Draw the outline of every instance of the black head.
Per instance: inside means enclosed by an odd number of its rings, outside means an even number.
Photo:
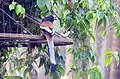
[[[55,18],[51,15],[49,16],[48,16],[43,19],[42,18],[42,22],[47,21],[49,21],[53,23],[54,19]]]

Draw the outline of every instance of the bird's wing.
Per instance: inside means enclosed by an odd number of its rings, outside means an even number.
[[[45,30],[49,33],[50,33],[51,35],[52,31],[49,27],[45,27],[41,26],[40,28]]]
[[[44,27],[54,28],[53,27],[53,23],[52,23],[48,21],[45,21],[40,24],[40,25]]]

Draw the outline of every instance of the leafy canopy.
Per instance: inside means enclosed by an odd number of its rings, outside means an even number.
[[[99,27],[99,26],[103,26],[104,27],[103,34],[106,35],[108,31],[112,28],[115,28],[116,30],[116,36],[120,36],[120,23],[119,16],[115,9],[116,9],[112,0],[37,0],[37,4],[40,9],[40,15],[43,16],[49,15],[52,14],[56,14],[59,18],[61,27],[63,27],[67,30],[65,32],[71,31],[69,37],[72,37],[75,43],[76,41],[78,45],[76,51],[76,48],[72,48],[68,49],[68,52],[74,56],[76,62],[81,61],[83,61],[88,60],[86,61],[92,64],[90,65],[94,65],[94,66],[86,67],[86,71],[81,70],[81,67],[77,66],[76,64],[72,66],[71,70],[75,71],[78,73],[76,77],[76,79],[78,79],[83,76],[85,75],[89,79],[103,79],[102,74],[102,73],[100,70],[99,66],[95,66],[95,64],[94,63],[96,60],[96,53],[90,44],[86,44],[86,40],[88,36],[89,37],[91,38],[90,40],[96,41],[95,36],[95,29]],[[14,9],[17,15],[21,14],[25,14],[25,10],[24,9],[21,5],[16,2],[11,2],[13,3],[9,6],[10,10],[12,10]],[[113,56],[117,59],[115,60],[119,60],[119,58],[117,54],[114,55],[111,51],[107,51],[104,53],[105,59],[105,66],[107,66],[112,62]],[[62,74],[56,73],[52,75],[54,79],[57,79],[61,77],[59,76],[63,76],[64,72],[64,71],[63,67],[62,70],[57,70]],[[47,72],[45,73],[48,73],[48,70],[46,70]],[[46,65],[48,63],[47,61]],[[58,67],[61,68],[61,66]]]

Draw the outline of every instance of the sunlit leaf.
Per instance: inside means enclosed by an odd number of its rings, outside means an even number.
[[[11,2],[13,3],[9,5],[9,9],[11,10],[15,9],[16,4],[18,3],[16,2]]]
[[[91,33],[93,32],[88,31],[88,35],[91,37],[94,42],[95,42],[95,36]]]
[[[5,76],[6,79],[24,79],[20,76]]]
[[[82,4],[82,8],[85,8],[87,5],[86,1],[83,1]]]
[[[18,16],[23,10],[23,8],[19,3],[16,7],[15,11]]]
[[[112,51],[106,51],[102,54],[104,55],[102,56],[111,55],[114,53]]]
[[[106,57],[105,55],[104,64],[106,66],[107,66],[111,64],[112,62],[113,56],[111,55],[107,55]]]
[[[105,56],[104,61],[104,65],[107,66],[111,64],[113,57],[113,52],[111,51],[105,51],[103,54],[104,58]]]
[[[22,7],[22,12],[21,10],[22,18],[26,17],[25,16],[25,9],[26,8]]]
[[[69,53],[71,53],[73,49],[72,48],[68,48],[67,51]]]
[[[102,6],[102,10],[106,10],[107,5],[104,3]]]

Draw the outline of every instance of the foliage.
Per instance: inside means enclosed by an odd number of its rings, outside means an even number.
[[[11,10],[15,10],[16,14],[19,15],[19,13],[22,17],[23,19],[25,16],[25,8],[21,5],[16,2],[13,1],[9,6],[10,11]]]
[[[3,77],[5,74],[6,70],[5,66],[5,62],[6,62],[8,58],[6,57],[7,55],[7,48],[2,48],[1,46],[0,51],[0,72],[1,70],[0,75],[0,79],[3,79]]]
[[[88,73],[88,79],[103,79],[103,77],[100,70],[101,70],[99,66],[94,66],[89,69],[87,75]]]
[[[80,61],[84,61],[89,63],[90,64],[92,65],[88,66],[87,66],[83,69],[80,67],[76,65],[73,65],[70,71],[74,71],[78,73],[76,79],[77,79],[84,76],[88,77],[88,79],[102,79],[103,77],[103,75],[101,71],[100,72],[100,67],[95,65],[96,60],[97,58],[96,53],[93,48],[95,47],[93,46],[91,46],[91,39],[88,38],[92,38],[93,41],[96,41],[95,36],[95,29],[103,25],[104,28],[103,33],[105,36],[111,28],[115,28],[116,30],[116,36],[120,36],[120,22],[118,13],[116,11],[112,1],[110,0],[72,0],[72,7],[69,6],[69,0],[37,0],[37,4],[39,8],[39,14],[40,16],[44,16],[52,14],[54,14],[58,15],[60,22],[61,27],[63,27],[67,30],[65,32],[71,31],[69,37],[72,37],[76,46],[73,48],[68,49],[68,53],[73,55],[76,63],[77,63]],[[119,56],[116,52],[115,54],[110,51],[106,51],[103,55],[105,56],[105,60],[104,62],[105,66],[107,66],[111,64],[113,57],[115,57],[118,62],[119,60]],[[9,6],[10,10],[16,9],[15,10],[17,15],[26,13],[25,12],[25,10],[21,9],[22,7],[21,5],[15,2],[14,2]],[[44,58],[44,56],[40,57],[41,61],[40,59],[39,67],[43,65],[42,61],[47,61],[43,64],[46,68],[46,74],[50,73],[49,72],[49,61],[48,63],[49,57],[48,59]],[[58,72],[54,73],[51,73],[53,78],[56,79],[60,78],[60,76],[63,76],[64,72],[64,67],[63,69],[60,65],[58,66],[62,69],[60,70],[58,67]],[[28,70],[29,72],[29,69],[26,69],[25,71],[26,75]],[[28,59],[29,61],[30,63],[30,59]],[[58,73],[59,72],[61,73]]]
[[[50,72],[50,60],[47,54],[48,54],[47,51],[45,55],[45,53],[42,52],[45,51],[46,50],[43,50],[40,48],[39,52],[34,52],[35,54],[33,55],[28,52],[30,52],[29,49],[27,49],[22,52],[20,48],[7,48],[7,50],[4,49],[6,52],[5,58],[7,55],[7,57],[6,61],[0,62],[4,65],[1,65],[1,69],[7,68],[8,69],[4,69],[7,71],[3,71],[1,75],[3,75],[0,77],[4,76],[5,79],[30,79],[31,77],[33,78],[35,74],[35,78],[36,76],[37,78],[38,74],[36,69],[34,69],[35,64],[39,69],[42,66],[46,67],[45,68],[45,75],[48,75],[46,74],[51,73],[51,76],[52,77],[59,78],[57,77],[64,76],[64,69],[62,65],[61,60],[64,61],[64,60],[60,58],[62,57],[58,55],[56,51],[57,57],[56,61],[57,60],[58,62],[57,63],[59,64],[56,72],[54,73],[52,73]],[[38,53],[41,51],[42,53]],[[4,50],[3,53],[5,53]],[[34,65],[32,64],[35,63]],[[38,61],[39,59],[39,63]],[[33,73],[34,72],[36,73]]]
[[[104,62],[105,66],[107,66],[111,64],[112,62],[113,56],[115,58],[118,64],[119,64],[120,57],[119,56],[118,52],[117,51],[115,52],[109,51],[105,51],[103,54],[104,58],[105,56]]]
[[[111,64],[113,58],[112,55],[113,53],[111,51],[107,51],[103,53],[103,56],[105,56],[105,60],[104,61],[105,66],[107,66]]]

